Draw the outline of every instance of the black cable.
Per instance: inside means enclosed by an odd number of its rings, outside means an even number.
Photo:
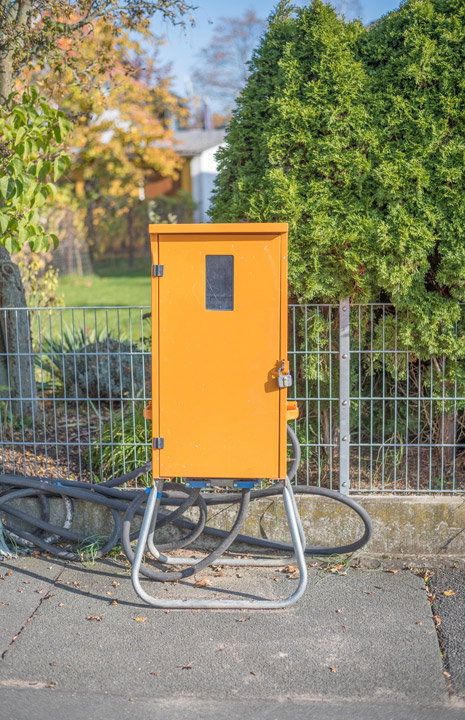
[[[114,527],[110,538],[94,555],[99,557],[108,552],[121,539],[125,553],[132,563],[134,556],[130,542],[138,537],[138,532],[130,533],[130,525],[135,515],[143,515],[143,504],[147,496],[144,490],[126,490],[121,486],[149,472],[152,466],[148,463],[124,475],[112,478],[104,483],[92,485],[83,481],[47,479],[6,474],[0,476],[0,486],[4,486],[3,495],[0,491],[0,510],[28,524],[35,529],[27,531],[9,521],[2,524],[14,541],[29,547],[35,546],[64,559],[82,560],[80,548],[88,539],[69,531],[73,515],[73,498],[105,506],[112,515]],[[290,544],[239,534],[249,502],[256,499],[275,496],[282,493],[284,483],[280,482],[270,487],[239,493],[201,493],[199,489],[189,488],[179,483],[166,483],[160,501],[161,508],[174,507],[171,511],[158,513],[156,528],[170,524],[190,531],[186,536],[157,546],[157,550],[163,552],[181,548],[193,542],[203,532],[223,539],[216,549],[196,565],[179,572],[159,572],[143,566],[140,571],[157,580],[174,580],[189,576],[210,564],[230,546],[234,540],[269,549],[285,551],[293,550]],[[349,553],[359,549],[371,538],[372,524],[368,513],[350,497],[328,489],[301,485],[294,487],[294,493],[326,497],[346,505],[362,519],[364,530],[362,536],[352,543],[338,546],[306,546],[305,553],[311,555],[325,555]],[[233,529],[227,531],[206,526],[207,506],[241,503]],[[21,497],[36,497],[40,503],[41,518],[14,507],[8,502]],[[60,497],[65,504],[65,520],[63,527],[50,523],[49,499]],[[287,430],[293,454],[287,477],[293,479],[300,463],[300,445],[294,431],[288,426]],[[199,518],[195,523],[181,516],[189,509],[195,506],[199,507]],[[123,523],[120,516],[121,511],[125,513]]]
[[[305,555],[328,555],[352,553],[364,546],[372,536],[372,521],[366,510],[349,497],[328,489],[303,485],[293,486],[294,495],[302,494],[326,497],[346,505],[356,512],[363,522],[364,528],[363,535],[357,540],[350,544],[337,546],[306,546]],[[291,544],[245,535],[238,534],[235,542],[241,542],[270,549],[286,551],[292,551],[293,547]],[[272,497],[282,492],[282,484],[265,490],[261,490],[251,494],[251,500],[261,497]],[[210,527],[206,525],[203,530],[204,533],[217,537],[224,537],[228,532],[221,529]],[[188,520],[181,518],[173,523],[179,527],[188,529],[194,524]]]
[[[146,576],[154,580],[163,582],[168,581],[174,581],[184,579],[197,573],[210,565],[227,550],[236,538],[245,520],[250,500],[250,490],[246,489],[241,491],[239,511],[233,526],[230,531],[225,533],[223,541],[212,551],[198,562],[180,571],[156,571],[146,565],[141,565],[140,572]],[[128,522],[125,529],[123,526],[123,533],[126,537],[125,541],[128,548],[129,553],[125,550],[126,554],[133,564],[134,555],[130,546],[127,542],[128,532]],[[182,564],[182,558],[180,558],[180,564]]]

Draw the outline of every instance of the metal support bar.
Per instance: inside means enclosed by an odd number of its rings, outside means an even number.
[[[340,358],[339,387],[339,489],[342,494],[349,494],[350,486],[350,301],[348,298],[340,301],[339,306],[339,356]]]
[[[304,552],[305,546],[305,536],[290,482],[286,480],[283,489],[283,497],[296,558],[299,569],[299,582],[297,588],[289,597],[276,600],[261,599],[256,601],[242,600],[189,600],[156,598],[148,594],[141,586],[139,574],[149,535],[153,530],[156,523],[154,516],[157,510],[157,487],[151,489],[141,528],[131,574],[132,584],[137,594],[146,602],[155,607],[167,609],[278,609],[286,607],[294,603],[302,596],[307,584],[307,569]],[[280,558],[279,564],[284,565],[289,562],[289,558]],[[239,564],[248,565],[247,560],[243,559]],[[178,558],[178,562],[184,562],[185,558]],[[227,564],[223,559],[222,565]]]

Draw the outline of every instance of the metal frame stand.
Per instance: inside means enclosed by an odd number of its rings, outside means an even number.
[[[160,481],[160,488],[155,485],[151,488],[148,498],[132,568],[131,578],[134,589],[140,598],[152,606],[164,609],[278,609],[286,607],[297,601],[304,593],[307,583],[307,568],[304,554],[306,542],[302,525],[291,483],[286,479],[283,488],[283,498],[295,553],[292,557],[268,559],[226,559],[213,561],[212,564],[243,566],[247,565],[278,566],[285,565],[296,559],[299,569],[299,580],[298,587],[289,597],[277,600],[269,599],[260,599],[255,601],[245,600],[195,600],[167,599],[157,598],[149,594],[142,588],[140,580],[140,569],[146,546],[158,561],[169,564],[178,564],[193,565],[199,562],[199,558],[173,558],[159,553],[153,543],[153,537],[160,500],[163,481]]]

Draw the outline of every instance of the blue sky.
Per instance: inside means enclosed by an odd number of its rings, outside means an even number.
[[[221,17],[241,16],[246,10],[254,10],[259,17],[266,18],[274,8],[277,3],[273,0],[237,0],[230,2],[223,0],[191,0],[191,4],[197,5],[198,9],[194,12],[195,26],[184,31],[179,28],[169,26],[159,21],[154,22],[153,29],[157,35],[164,35],[167,43],[160,49],[159,56],[162,64],[170,64],[174,91],[181,95],[188,95],[188,78],[197,64],[197,52],[209,43],[215,25]],[[361,17],[363,22],[367,23],[398,7],[401,0],[335,0],[334,4],[337,8],[346,5],[346,15],[350,20],[355,15]],[[304,0],[296,0],[295,5],[305,5]]]

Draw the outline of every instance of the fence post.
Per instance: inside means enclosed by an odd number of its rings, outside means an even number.
[[[340,465],[339,478],[339,491],[343,494],[349,494],[350,486],[350,298],[340,300],[339,307],[339,422],[339,461]]]

